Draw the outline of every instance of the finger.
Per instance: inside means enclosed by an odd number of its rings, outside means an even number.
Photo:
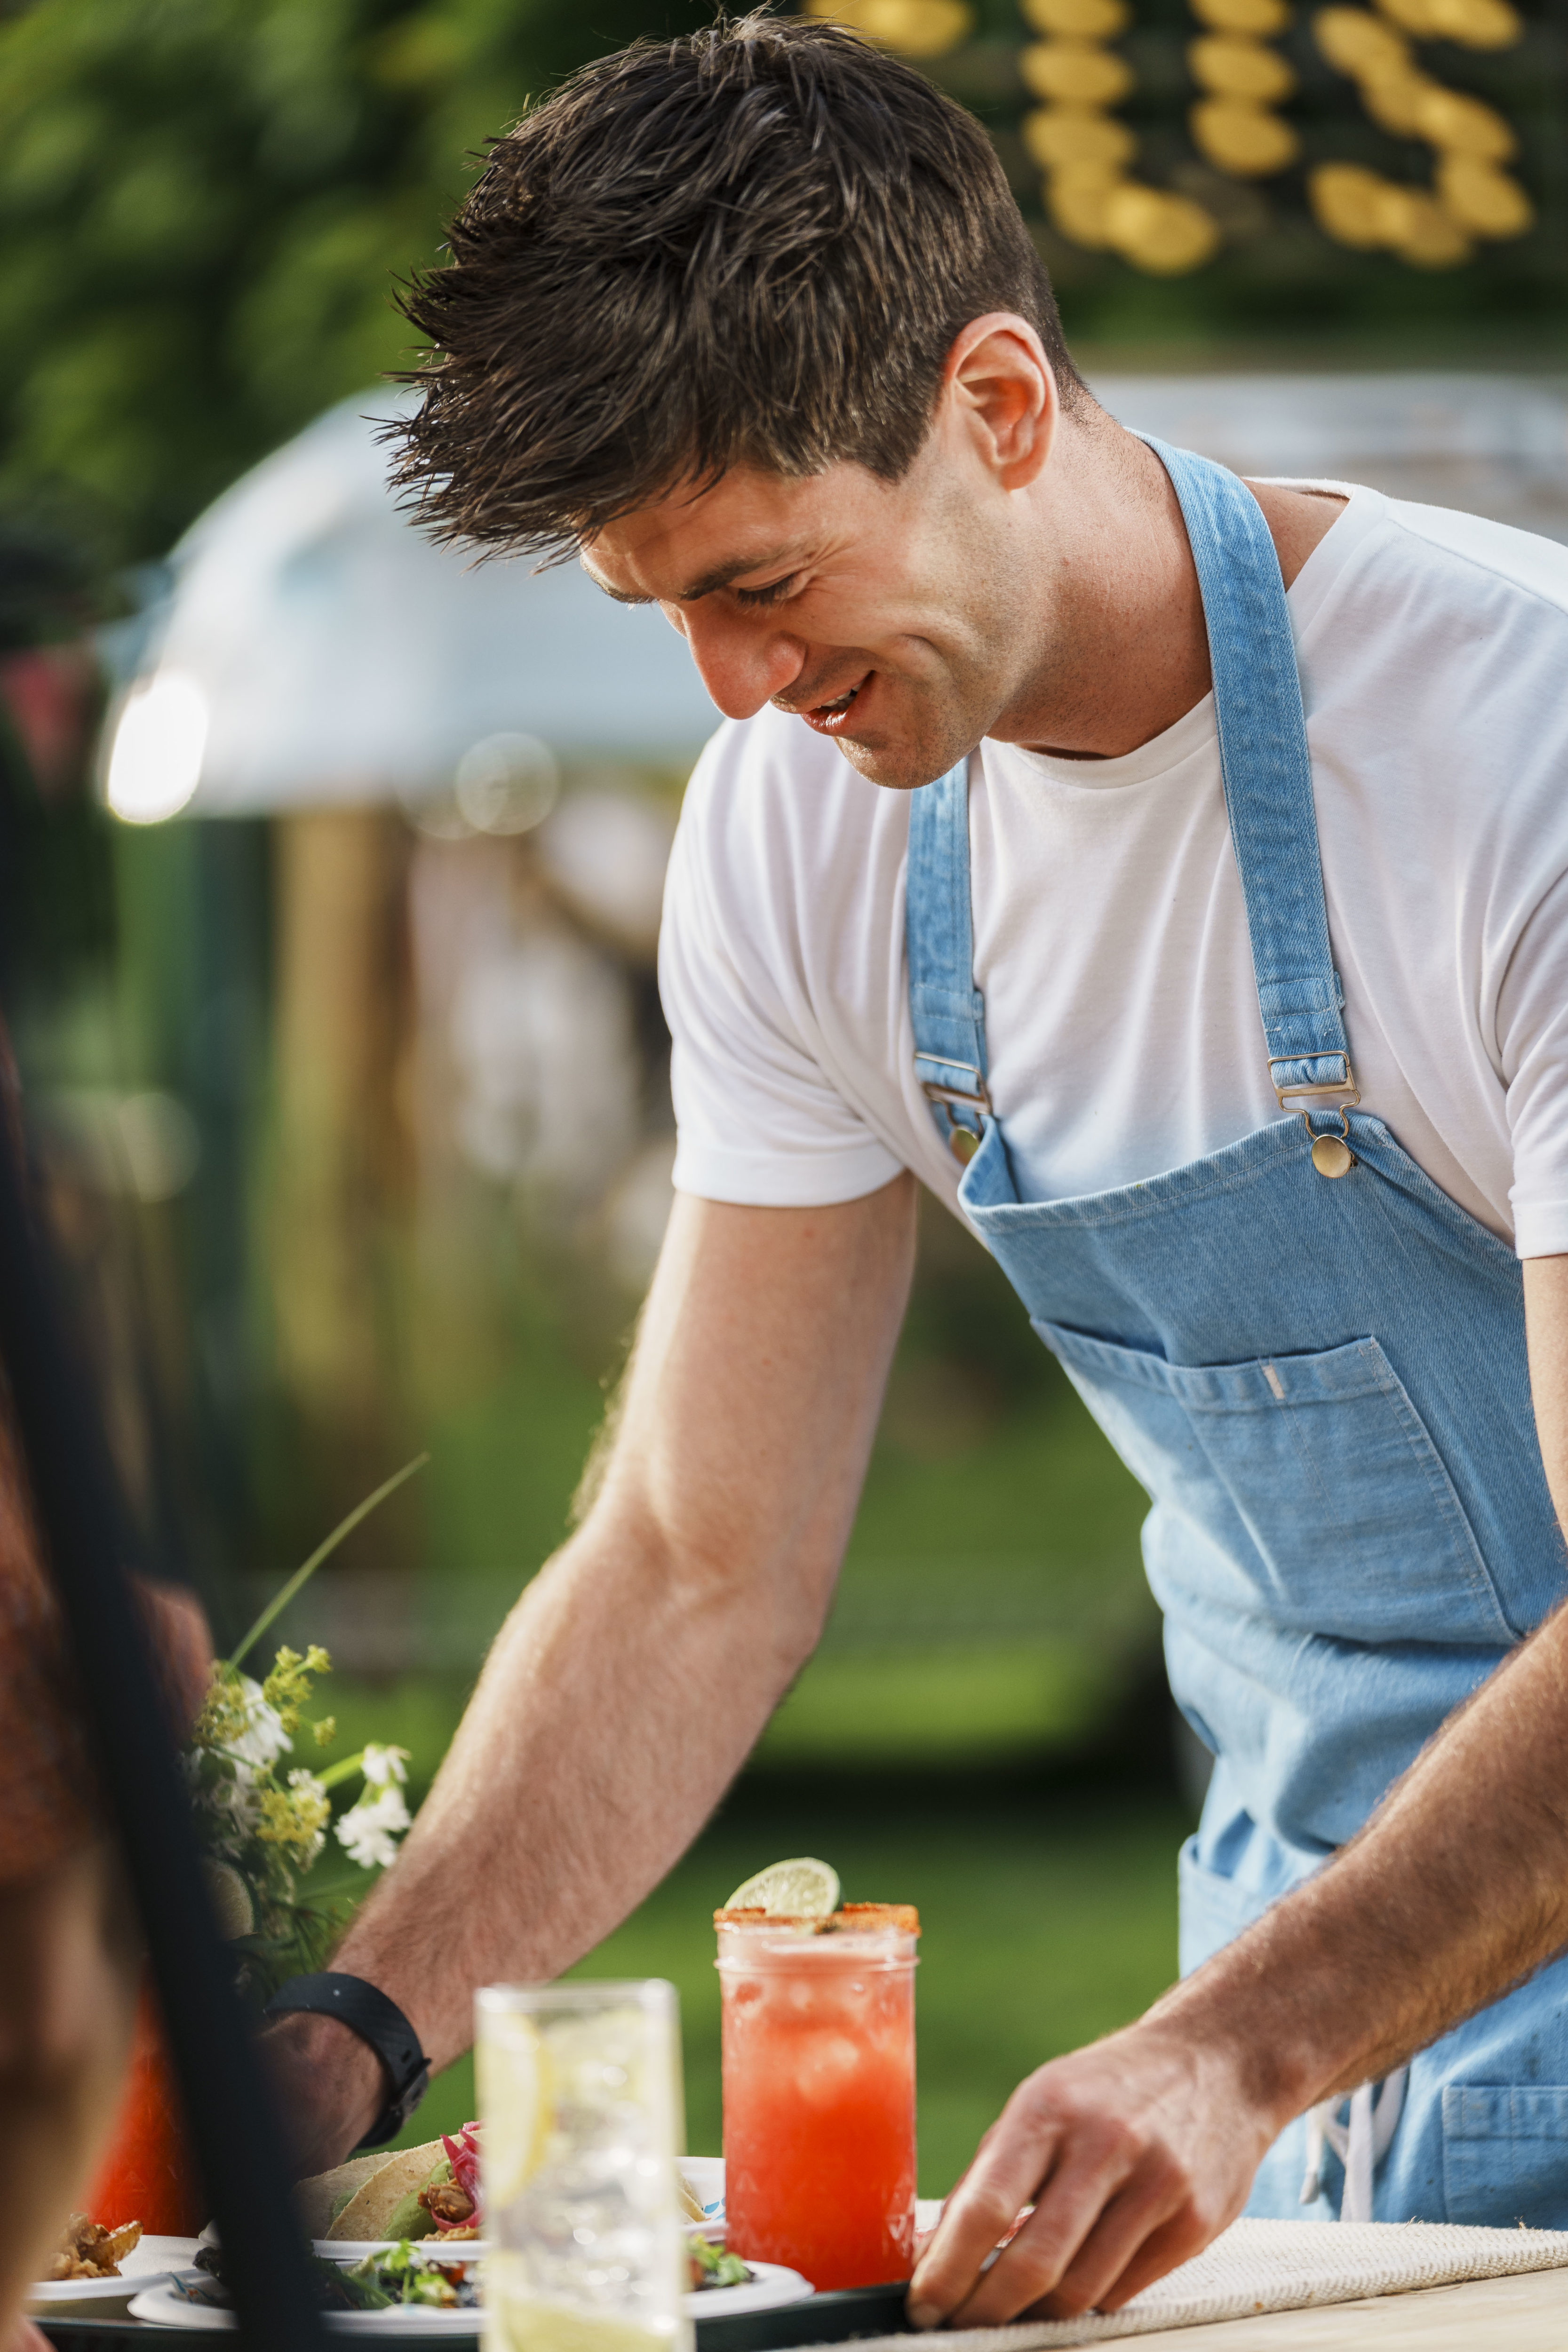
[[[1100,2295],[1097,2307],[1109,2312],[1121,2308],[1142,2290],[1204,2250],[1225,2225],[1223,2218],[1206,2221],[1190,2206],[1151,2233],[1111,2287]]]
[[[1090,2308],[1103,2310],[1110,2294],[1123,2302],[1138,2288],[1121,2284],[1151,2240],[1192,2211],[1189,2187],[1180,2168],[1163,2154],[1146,2158],[1118,2194],[1110,2199],[1042,2302],[1031,2308],[1030,2316],[1072,2318]],[[1152,2268],[1147,2276],[1159,2276],[1159,2268]],[[1193,2235],[1201,2238],[1201,2230],[1194,2225]]]
[[[980,2277],[982,2266],[1032,2196],[1041,2174],[1055,2155],[1056,2127],[1041,2134],[1037,2121],[1028,2123],[1010,2107],[983,2139],[971,2166],[947,2200],[933,2238],[916,2266],[908,2298],[908,2315],[914,2328],[933,2328],[961,2304]]]
[[[1121,2191],[1134,2168],[1137,2153],[1123,2135],[1100,2124],[1080,2124],[1058,2154],[1053,2174],[1037,2193],[1036,2210],[960,2305],[950,2315],[951,2324],[966,2327],[1005,2324],[1053,2291],[1109,2204]]]

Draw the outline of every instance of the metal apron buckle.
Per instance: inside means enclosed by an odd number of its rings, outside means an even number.
[[[928,1101],[964,1110],[979,1119],[994,1116],[983,1075],[976,1066],[951,1061],[924,1052],[917,1056],[919,1060],[952,1070],[973,1080],[973,1087],[963,1090],[941,1081],[921,1080],[921,1088]],[[963,1166],[976,1154],[984,1139],[983,1131],[960,1124],[949,1115],[947,1141],[952,1153]]]
[[[1281,1109],[1300,1115],[1310,1140],[1310,1158],[1316,1172],[1328,1179],[1337,1179],[1346,1174],[1356,1161],[1349,1142],[1348,1108],[1360,1103],[1361,1098],[1348,1055],[1342,1054],[1347,1078],[1340,1084],[1273,1083]],[[1310,1124],[1311,1109],[1338,1108],[1342,1128],[1340,1136],[1315,1132]],[[1293,1060],[1303,1056],[1271,1058],[1269,1073]]]

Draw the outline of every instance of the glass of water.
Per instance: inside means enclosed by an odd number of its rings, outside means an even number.
[[[476,2064],[485,2203],[484,2337],[487,2352],[691,2352],[693,2331],[684,2311],[689,2264],[676,2168],[683,2140],[678,1996],[671,1983],[649,1980],[484,1987],[476,1994]]]

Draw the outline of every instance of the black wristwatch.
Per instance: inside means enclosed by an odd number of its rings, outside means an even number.
[[[349,2028],[375,2051],[386,2069],[392,2095],[360,2144],[364,2150],[382,2147],[396,2136],[414,2113],[428,2087],[431,2067],[412,2025],[395,2002],[373,1984],[353,1975],[330,1972],[296,1977],[287,1980],[268,2003],[262,2014],[269,2019],[296,2011],[331,2016]]]

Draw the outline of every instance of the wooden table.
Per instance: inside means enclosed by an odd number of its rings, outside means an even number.
[[[1406,2347],[1423,2347],[1423,2352],[1568,2352],[1568,2270],[1555,2270],[1362,2299],[1353,2302],[1151,2333],[1123,2339],[1128,2352],[1351,2352],[1351,2347],[1369,2347],[1369,2352],[1406,2352]]]

